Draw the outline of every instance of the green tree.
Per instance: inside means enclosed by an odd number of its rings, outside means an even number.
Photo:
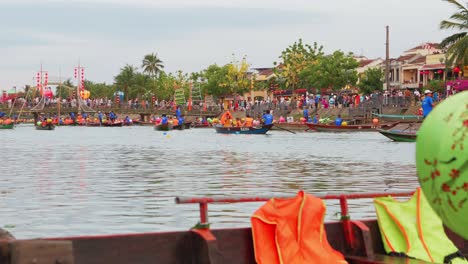
[[[286,88],[290,88],[295,89],[304,84],[303,80],[305,80],[301,78],[301,75],[306,68],[311,66],[316,65],[323,55],[323,51],[322,53],[323,46],[319,46],[315,41],[313,45],[303,44],[302,39],[300,39],[296,42],[295,42],[285,50],[282,52],[280,58],[281,60],[278,66],[279,67],[275,67],[275,73],[280,79],[279,83]],[[278,64],[277,62],[274,62],[274,66]]]
[[[246,60],[246,57],[243,57],[241,61],[236,60],[233,53],[233,60],[227,66],[228,70],[227,74],[228,86],[229,90],[228,93],[241,94],[249,90],[252,81],[250,75],[248,74],[249,66]]]
[[[124,92],[125,100],[127,101],[129,97],[129,92],[135,81],[136,69],[136,68],[132,66],[127,64],[125,67],[123,67],[118,75],[114,77],[115,82],[118,88],[119,89],[120,89]]]
[[[85,83],[85,89],[89,91],[90,93],[90,97],[93,98],[113,98],[114,93],[115,89],[113,85],[108,85],[104,83],[96,83],[86,80]]]
[[[213,64],[203,71],[202,72],[202,77],[204,81],[201,86],[202,87],[202,91],[214,96],[225,96],[231,92],[228,85],[229,83],[228,75],[229,69],[228,65],[223,66],[221,67],[215,64]]]
[[[307,86],[318,88],[330,88],[336,91],[341,89],[348,85],[355,85],[358,79],[356,68],[357,68],[359,64],[353,57],[351,53],[346,54],[338,50],[331,54],[324,56],[316,63],[307,65],[305,69],[301,72],[300,76],[304,81]]]
[[[441,21],[440,26],[441,29],[456,29],[461,31],[445,38],[440,44],[440,47],[447,48],[448,60],[447,62],[449,65],[458,64],[462,66],[462,68],[468,64],[468,8],[461,3],[455,0],[443,0],[454,6],[458,10],[450,16],[450,20],[445,20]]]
[[[66,98],[71,97],[72,93],[76,90],[76,88],[73,84],[70,78],[63,82],[62,83],[61,85],[56,87],[56,95],[61,97],[62,98]],[[86,88],[86,85],[85,86]]]
[[[152,53],[144,56],[144,58],[142,62],[142,66],[143,72],[149,75],[154,79],[163,69],[164,68],[163,61],[158,58],[157,54]]]
[[[384,74],[381,68],[368,68],[364,73],[360,81],[357,86],[358,86],[362,94],[370,94],[375,91],[378,90],[383,90],[383,80]]]

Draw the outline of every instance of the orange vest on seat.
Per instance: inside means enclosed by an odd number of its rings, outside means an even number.
[[[324,264],[347,263],[342,254],[335,250],[329,245],[325,231],[323,221],[326,209],[322,200],[300,191],[296,197],[292,198],[282,199],[274,198],[270,200],[255,212],[251,219],[254,245],[255,259],[258,264],[298,264],[307,263]]]

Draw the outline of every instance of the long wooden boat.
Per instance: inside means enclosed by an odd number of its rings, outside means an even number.
[[[167,131],[172,130],[172,126],[171,126],[168,124],[160,124],[155,126],[154,125],[154,129],[157,131]]]
[[[315,130],[321,132],[363,132],[367,131],[371,132],[373,131],[377,131],[377,129],[387,129],[392,127],[398,124],[399,123],[385,124],[375,126],[371,124],[356,125],[338,126],[334,125],[318,124],[310,123],[306,123],[306,124],[311,130]]]
[[[422,121],[423,119],[423,117],[418,115],[403,115],[385,114],[378,114],[374,113],[373,115],[378,118],[382,120],[391,121],[411,122],[415,122]]]
[[[143,121],[137,120],[133,120],[133,122],[135,125],[146,126],[154,126],[155,123],[153,122]]]
[[[174,125],[172,126],[172,130],[184,130],[185,128],[184,124],[179,124],[181,125]]]
[[[214,126],[215,129],[217,133],[228,134],[266,134],[274,125],[275,124],[270,124],[268,125],[263,125],[260,127],[230,127]]]
[[[273,128],[271,129],[274,130],[280,130],[285,129],[293,131],[304,131],[309,130],[309,129],[305,123],[299,122],[288,123],[284,122],[286,123],[275,123]]]
[[[212,196],[202,198],[188,198],[188,202],[178,197],[178,203],[200,203],[200,224],[187,231],[142,233],[138,234],[122,234],[64,237],[42,238],[30,240],[26,239],[16,239],[7,232],[0,232],[0,263],[5,264],[32,263],[78,263],[97,264],[104,263],[123,264],[134,263],[143,264],[156,263],[163,264],[186,263],[221,264],[256,264],[251,227],[219,229],[211,229],[208,224],[208,203],[220,201]],[[353,195],[326,195],[335,199],[339,199],[342,205],[341,218],[340,222],[329,222],[325,224],[327,239],[332,248],[342,253],[350,264],[390,263],[421,264],[427,262],[398,256],[390,256],[385,253],[377,220],[350,220],[347,201]],[[463,255],[468,256],[468,241],[446,229],[446,233]],[[257,197],[253,198],[234,198],[224,199],[223,203],[265,201],[267,197]],[[357,194],[360,198],[367,198],[378,197],[373,195]],[[384,193],[379,196],[389,195]]]
[[[36,126],[36,130],[53,130],[55,129],[55,125],[48,125],[42,126],[42,125],[40,126]]]
[[[102,123],[102,126],[107,127],[121,127],[123,126],[123,122],[119,121],[115,121],[117,122],[108,122]]]
[[[212,126],[211,124],[207,123],[192,123],[191,126],[193,128],[211,128]]]
[[[416,138],[417,136],[416,132],[411,131],[409,132],[401,131],[397,131],[390,129],[391,130],[377,129],[378,132],[394,141],[401,142],[416,142]]]
[[[0,129],[12,129],[14,128],[14,124],[12,123],[10,124],[4,124],[0,125]]]

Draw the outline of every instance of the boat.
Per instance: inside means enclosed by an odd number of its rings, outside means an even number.
[[[255,258],[252,231],[251,227],[215,229],[208,224],[208,203],[265,202],[270,197],[215,197],[176,197],[176,204],[199,204],[200,216],[199,223],[189,230],[132,234],[89,235],[85,236],[38,238],[33,240],[25,239],[16,239],[6,231],[0,233],[0,263],[10,264],[19,263],[36,263],[85,263],[89,264],[108,263],[118,264],[137,263],[141,264],[154,263],[164,264],[175,263],[238,264],[256,264]],[[426,262],[408,258],[402,255],[389,255],[385,252],[378,224],[375,219],[361,220],[350,220],[348,209],[348,199],[368,199],[390,195],[400,197],[412,196],[413,192],[406,193],[382,193],[378,194],[368,193],[336,195],[326,195],[319,198],[330,200],[339,200],[341,205],[340,221],[324,223],[328,241],[331,247],[343,254],[348,263],[426,263]],[[468,256],[468,241],[447,229],[447,235],[454,243],[463,255]]]
[[[191,126],[193,128],[210,128],[212,127],[211,124],[207,123],[203,123],[195,122],[197,123],[192,123]]]
[[[396,126],[390,129],[377,129],[378,132],[394,141],[401,142],[416,142],[417,132],[420,126],[420,123],[404,123]]]
[[[224,127],[219,125],[217,126],[213,126],[215,129],[217,133],[228,134],[265,134],[275,125],[271,124],[267,124],[269,125],[263,125],[260,127]]]
[[[185,128],[184,124],[179,124],[181,125],[174,125],[172,126],[172,130],[184,130]]]
[[[53,130],[55,129],[55,125],[49,124],[51,125],[44,125],[46,126],[38,125],[36,126],[36,130]]]
[[[10,124],[4,124],[0,125],[0,129],[12,129],[14,128],[14,124],[12,123]]]
[[[413,133],[409,132],[401,132],[389,130],[377,129],[378,132],[394,141],[401,142],[416,142],[416,134],[414,131]]]
[[[184,129],[190,129],[192,126],[192,122],[184,122],[183,125]]]
[[[312,130],[323,132],[368,132],[377,131],[377,129],[388,129],[398,124],[399,123],[394,123],[384,124],[376,126],[372,124],[354,125],[339,126],[335,125],[319,124],[310,123],[306,123],[307,126]]]
[[[121,127],[123,126],[123,122],[121,121],[117,121],[115,122],[108,122],[102,123],[102,126],[107,127]]]
[[[158,131],[167,131],[172,130],[172,127],[168,124],[161,124],[154,126],[154,129]]]
[[[152,122],[144,121],[137,120],[133,120],[133,124],[143,126],[152,126],[156,123]]]
[[[415,115],[407,115],[381,114],[373,113],[374,116],[381,119],[382,120],[391,121],[410,122],[416,122],[421,121],[423,120],[423,116]]]
[[[274,130],[283,130],[285,129],[293,131],[306,131],[310,130],[306,125],[305,123],[299,122],[292,122],[288,123],[284,122],[285,123],[281,123],[277,122],[279,123],[275,123],[275,126],[271,129]]]

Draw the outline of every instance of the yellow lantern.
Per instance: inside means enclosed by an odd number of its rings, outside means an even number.
[[[80,94],[81,98],[86,99],[88,99],[90,96],[90,92],[87,90],[83,90],[79,92],[81,93]]]

